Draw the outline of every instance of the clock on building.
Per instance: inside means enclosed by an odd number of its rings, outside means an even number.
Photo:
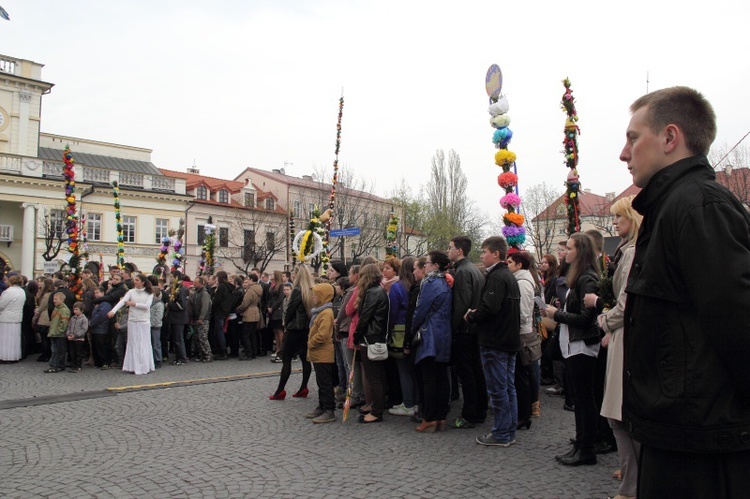
[[[0,131],[4,130],[8,125],[10,120],[7,112],[4,108],[0,107]]]

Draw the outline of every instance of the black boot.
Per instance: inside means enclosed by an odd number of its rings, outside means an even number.
[[[569,458],[576,454],[578,451],[578,446],[574,445],[572,449],[566,453],[556,456],[556,460],[560,461],[564,459]]]

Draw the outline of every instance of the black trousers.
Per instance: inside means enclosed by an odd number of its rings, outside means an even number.
[[[660,498],[742,498],[747,497],[750,489],[750,451],[719,454],[697,454],[663,450],[642,444],[639,465],[639,475],[637,497],[641,499]]]
[[[450,379],[448,375],[448,363],[440,362],[435,361],[435,357],[428,357],[421,360],[417,365],[417,370],[420,384],[423,386],[423,419],[428,422],[445,420],[449,411],[450,385]]]
[[[333,379],[333,374],[336,367],[336,363],[313,363],[313,367],[316,375],[316,382],[318,387],[319,407],[325,411],[335,411],[335,401]]]
[[[244,357],[255,358],[258,353],[258,343],[257,322],[248,322],[246,321],[242,323],[242,327],[239,338],[244,348]]]
[[[533,365],[524,366],[521,359],[521,355],[517,354],[516,358],[515,377],[515,385],[517,401],[518,423],[524,422],[529,420],[531,415],[532,394],[531,396],[532,375],[531,370]]]
[[[596,361],[594,390],[597,409],[597,434],[596,441],[608,442],[612,444],[616,445],[614,434],[607,419],[599,414],[603,403],[604,393],[604,386],[606,373],[607,353],[607,348],[600,348]]]
[[[371,361],[367,356],[366,348],[363,347],[360,353],[363,367],[372,398],[372,406],[371,415],[381,417],[385,407],[385,394],[387,387],[387,379],[384,361]]]
[[[454,368],[460,380],[463,394],[463,405],[461,413],[461,417],[470,422],[483,421],[486,417],[488,401],[486,384],[479,351],[477,336],[472,334],[458,334],[454,336],[455,340],[452,346]]]
[[[69,341],[70,348],[71,352],[72,364],[74,368],[82,368],[85,361],[87,357],[86,346],[85,341]]]
[[[566,371],[568,372],[575,406],[576,438],[576,445],[585,452],[592,452],[596,436],[598,412],[596,406],[594,391],[596,358],[583,354],[577,354],[566,359]],[[565,390],[569,390],[567,384]]]
[[[109,332],[104,334],[91,334],[95,366],[100,367],[104,365],[110,365],[112,362],[112,343]]]

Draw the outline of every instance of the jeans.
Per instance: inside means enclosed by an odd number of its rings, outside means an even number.
[[[151,327],[151,338],[152,348],[155,366],[162,363],[162,354],[161,331],[161,326],[157,327]]]
[[[64,337],[54,337],[50,338],[49,337],[51,349],[51,356],[49,364],[52,368],[64,369],[66,364],[67,350],[67,339]]]
[[[348,367],[345,359],[344,350],[346,346],[342,339],[339,341],[334,342],[334,347],[336,366],[338,373],[339,384],[338,385],[340,389],[346,391],[348,386]]]
[[[454,364],[454,368],[458,375],[463,393],[463,405],[461,413],[461,417],[470,422],[480,421],[486,419],[487,405],[487,388],[477,341],[477,336],[472,334],[456,334],[452,350]]]
[[[480,346],[480,354],[485,375],[490,403],[493,409],[494,420],[492,430],[492,435],[497,441],[506,443],[514,440],[518,419],[516,393],[514,384],[515,374],[516,352],[511,353]]]
[[[418,403],[419,395],[419,391],[416,380],[415,367],[413,359],[410,355],[409,357],[402,359],[396,359],[402,394],[403,404],[406,408],[411,408]]]

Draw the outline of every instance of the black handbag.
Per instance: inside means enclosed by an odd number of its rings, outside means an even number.
[[[560,346],[559,335],[560,328],[559,323],[547,340],[543,354],[543,358],[550,361],[563,360],[562,354]]]

